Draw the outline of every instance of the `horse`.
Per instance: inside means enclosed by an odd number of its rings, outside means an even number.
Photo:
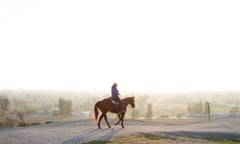
[[[101,128],[100,124],[103,117],[104,117],[105,121],[110,129],[111,127],[108,121],[107,116],[107,112],[117,113],[119,119],[117,123],[114,124],[117,125],[121,122],[121,125],[123,129],[124,127],[123,123],[124,119],[125,113],[127,110],[127,106],[130,104],[132,108],[135,108],[135,102],[134,97],[127,97],[121,100],[122,102],[122,107],[124,111],[121,113],[119,113],[120,109],[119,104],[115,104],[113,103],[117,103],[112,100],[112,98],[110,97],[97,102],[96,103],[94,107],[95,116],[94,117],[94,121],[95,123],[98,122],[97,124],[99,129],[101,129]],[[99,111],[97,110],[100,110],[102,114],[100,116],[98,120],[98,117]]]

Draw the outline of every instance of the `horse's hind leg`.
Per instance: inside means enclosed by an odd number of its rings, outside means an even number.
[[[108,121],[107,116],[108,115],[104,114],[104,118],[109,128],[111,128],[111,127]]]
[[[98,128],[101,129],[100,124],[102,119],[104,115],[102,113],[98,121]]]

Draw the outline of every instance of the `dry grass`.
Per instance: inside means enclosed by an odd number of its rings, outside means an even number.
[[[5,124],[9,126],[16,127],[17,127],[19,122],[18,119],[9,117],[8,117],[4,120],[6,120]]]
[[[219,144],[219,142],[215,142],[201,139],[188,138],[182,137],[163,137],[150,134],[143,134],[139,135],[136,135],[124,137],[121,137],[115,138],[109,141],[91,141],[84,144],[204,144]]]
[[[239,141],[213,141],[204,139],[200,139],[187,137],[183,137],[177,136],[179,137],[173,136],[159,136],[151,134],[143,134],[139,135],[134,135],[125,137],[121,137],[115,138],[111,140],[107,141],[91,141],[84,144],[239,144]]]
[[[156,118],[158,119],[151,118],[153,119],[148,119],[148,120],[144,118],[137,118],[136,120],[144,121],[153,122],[157,122],[165,124],[187,124],[201,122],[209,120],[206,118],[190,118],[186,119],[170,118]]]
[[[5,118],[6,117],[0,117],[0,126],[10,126],[14,127],[19,126],[26,126],[35,125],[51,123],[58,122],[68,122],[73,121],[82,120],[85,118],[77,117],[67,117],[51,116],[26,116],[24,120],[25,122],[25,124],[23,124],[22,120],[20,123],[18,119],[13,117],[9,117]]]

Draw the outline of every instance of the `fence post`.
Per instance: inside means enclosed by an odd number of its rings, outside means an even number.
[[[210,115],[211,111],[210,108],[210,104],[211,103],[207,102],[207,107],[208,119],[210,122]]]

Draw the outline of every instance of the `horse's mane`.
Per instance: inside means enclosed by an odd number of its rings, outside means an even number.
[[[120,100],[124,101],[127,101],[133,99],[134,101],[134,96],[130,96],[132,97],[126,97]]]

